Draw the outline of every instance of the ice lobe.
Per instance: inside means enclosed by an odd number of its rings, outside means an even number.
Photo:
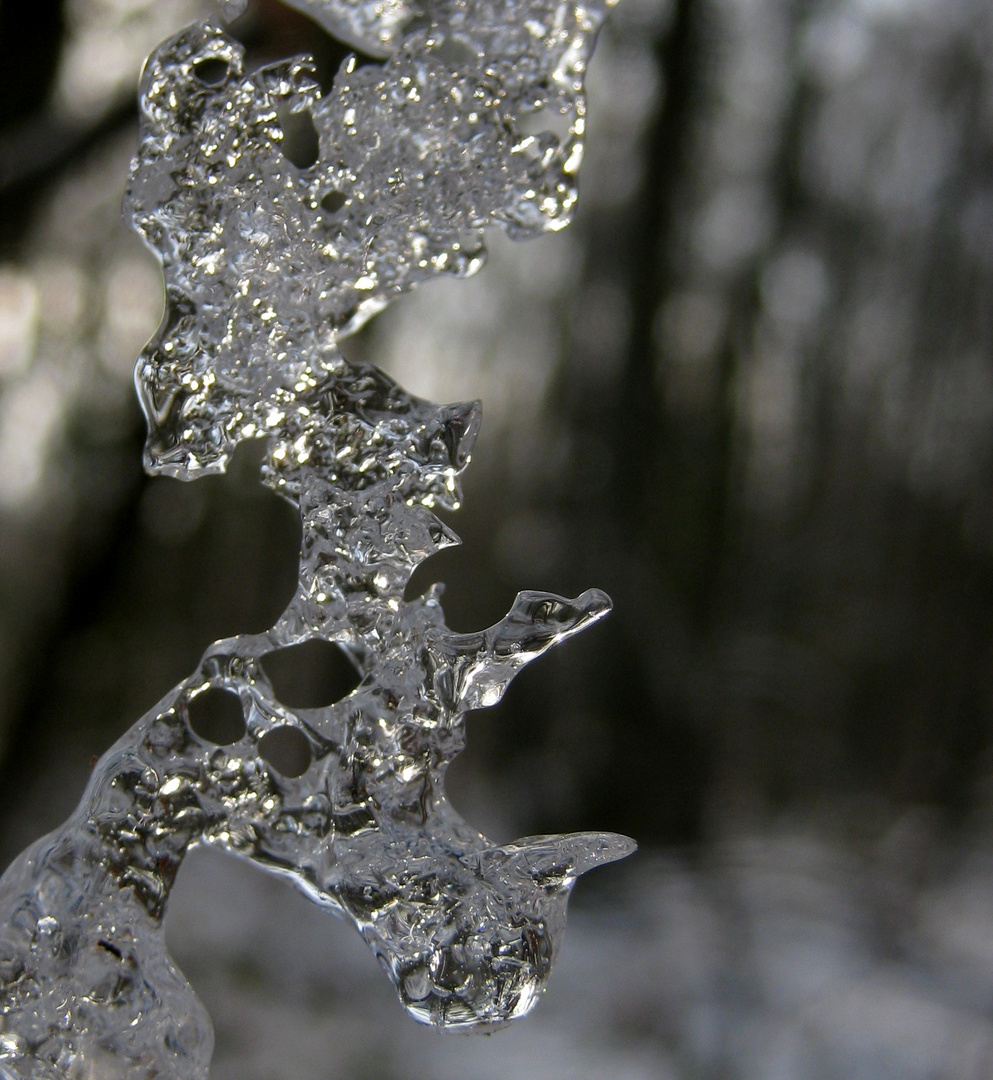
[[[147,61],[141,85],[142,132],[125,212],[162,259],[167,293],[166,319],[137,362],[136,384],[151,427],[145,463],[152,471],[182,476],[221,469],[236,441],[264,432],[285,401],[338,376],[341,360],[335,344],[400,293],[437,274],[471,275],[482,263],[484,227],[500,223],[517,239],[564,227],[573,213],[585,118],[582,78],[604,10],[538,0],[525,9],[504,0],[468,5],[451,1],[416,22],[384,65],[345,62],[330,92],[322,97],[309,59],[298,58],[245,74],[242,49],[214,24],[197,24],[159,48]],[[569,136],[524,131],[550,113],[569,117]]]
[[[214,844],[294,880],[316,902],[351,919],[382,962],[407,1009],[420,1021],[443,1026],[497,1024],[528,1012],[546,981],[564,924],[566,900],[578,874],[633,851],[628,838],[602,833],[533,837],[497,847],[458,816],[444,795],[445,769],[462,747],[465,712],[495,704],[520,667],[607,613],[611,602],[595,589],[574,599],[523,592],[503,620],[479,634],[454,634],[444,624],[439,586],[410,601],[403,594],[415,566],[458,539],[433,510],[460,504],[459,484],[480,425],[478,403],[437,405],[412,397],[374,367],[345,361],[337,340],[394,296],[434,273],[471,273],[479,264],[483,226],[497,222],[523,237],[563,225],[573,208],[582,121],[581,75],[602,10],[537,3],[525,10],[499,3],[440,6],[412,24],[384,67],[346,65],[324,99],[301,58],[245,75],[241,49],[211,23],[192,27],[152,54],[141,84],[142,131],[126,209],[165,267],[166,319],[136,365],[136,384],[149,421],[147,468],[187,479],[221,468],[239,439],[267,439],[261,478],[300,509],[303,531],[298,590],[272,630],[215,642],[194,671],[98,761],[79,807],[69,822],[22,853],[0,882],[0,1077],[163,1076],[204,1080],[213,1046],[210,1019],[166,951],[162,926],[168,895],[185,853],[194,844]],[[346,698],[322,708],[289,708],[265,674],[267,656],[314,639],[335,643],[353,661],[360,682]],[[189,720],[199,697],[228,694],[240,709],[245,731],[225,746],[199,736]],[[308,761],[297,776],[283,775],[262,752],[267,736],[290,729],[306,748]],[[573,114],[571,139],[520,134],[519,116],[546,106]]]

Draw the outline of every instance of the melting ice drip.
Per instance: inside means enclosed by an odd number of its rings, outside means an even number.
[[[498,1023],[528,1012],[547,978],[576,876],[634,850],[628,838],[598,833],[529,838],[497,847],[461,819],[443,793],[445,768],[462,747],[464,712],[496,703],[520,667],[607,612],[610,600],[594,589],[574,599],[523,592],[503,621],[479,634],[456,634],[445,626],[436,588],[411,601],[403,592],[416,565],[458,539],[431,508],[459,506],[459,481],[479,427],[478,403],[439,406],[414,398],[373,368],[345,361],[337,342],[401,291],[439,272],[466,275],[481,265],[483,226],[501,222],[517,238],[564,226],[574,206],[583,128],[582,78],[605,4],[443,0],[430,8],[298,0],[384,64],[345,63],[327,97],[321,95],[309,59],[297,58],[246,75],[241,48],[213,23],[197,24],[161,46],[146,64],[140,92],[142,129],[125,210],[162,261],[168,298],[164,322],[137,362],[136,386],[150,426],[145,458],[148,471],[186,478],[221,470],[239,440],[266,438],[261,480],[299,508],[304,528],[298,590],[272,630],[216,642],[190,676],[119,740],[96,765],[80,806],[66,824],[22,853],[0,881],[0,1077],[206,1076],[212,1047],[210,1019],[166,951],[162,924],[169,892],[187,849],[214,844],[293,879],[315,902],[352,919],[391,977],[405,1006],[418,1020],[444,1026]],[[326,709],[290,709],[278,701],[261,662],[271,651],[316,639],[333,642],[353,660],[362,680],[350,695]],[[246,723],[242,739],[221,747],[195,734],[188,718],[198,695],[236,694]],[[313,761],[299,778],[283,776],[259,754],[265,735],[288,726],[303,734]],[[570,116],[571,135],[524,134],[521,121],[542,108]],[[284,140],[294,129],[313,160],[289,161]]]

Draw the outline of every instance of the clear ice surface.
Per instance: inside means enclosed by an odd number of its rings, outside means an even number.
[[[464,712],[496,704],[520,667],[608,612],[609,598],[593,589],[574,599],[525,591],[500,623],[476,634],[453,633],[445,626],[437,587],[409,601],[404,590],[417,564],[459,540],[433,509],[456,508],[480,417],[478,402],[440,406],[414,398],[373,367],[345,360],[338,340],[403,291],[436,274],[468,275],[481,265],[484,227],[498,223],[520,239],[565,226],[574,207],[583,129],[582,79],[605,4],[448,2],[419,7],[300,0],[299,5],[384,62],[344,65],[323,97],[306,57],[245,73],[242,49],[212,22],[196,24],[161,46],[146,63],[140,89],[141,131],[125,212],[163,263],[166,316],[136,364],[135,383],[149,424],[146,469],[187,479],[222,470],[239,440],[266,439],[261,479],[300,509],[303,528],[298,590],[272,630],[215,642],[194,672],[124,735],[98,762],[73,818],[19,856],[0,881],[0,1077],[206,1077],[213,1043],[209,1017],[166,951],[162,924],[170,890],[186,850],[197,844],[214,844],[290,878],[315,902],[352,920],[384,966],[410,1014],[441,1027],[495,1024],[527,1013],[546,982],[576,876],[632,852],[632,840],[602,833],[531,837],[498,847],[462,820],[445,798],[444,770],[463,745]],[[267,655],[314,639],[335,643],[354,663],[360,682],[352,693],[326,708],[290,708],[278,699],[264,669]],[[209,742],[190,725],[198,696],[227,694],[240,707],[245,732],[227,746]],[[306,743],[309,763],[298,776],[283,775],[261,752],[266,737],[290,727]],[[568,137],[525,130],[542,109],[570,117]]]

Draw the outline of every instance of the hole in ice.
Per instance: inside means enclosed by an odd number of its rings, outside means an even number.
[[[244,736],[246,728],[243,711],[239,697],[234,692],[217,687],[211,687],[190,699],[188,706],[190,724],[196,734],[204,740],[220,745],[227,745],[238,741]]]
[[[524,135],[536,136],[549,133],[555,136],[561,144],[568,140],[573,119],[571,112],[562,113],[559,109],[549,106],[544,106],[533,111],[519,116],[517,122],[518,130]]]
[[[322,197],[320,203],[321,207],[330,215],[337,214],[345,205],[347,198],[344,194],[336,190],[332,190]]]
[[[470,46],[454,36],[448,35],[432,49],[433,54],[451,69],[455,70],[468,68],[478,63],[478,57],[476,53]]]
[[[319,639],[311,640],[266,654],[261,661],[262,668],[272,686],[275,697],[282,704],[295,709],[322,708],[335,704],[354,690],[360,684],[361,676],[353,662],[341,647],[331,642]]]
[[[306,108],[294,111],[286,104],[277,105],[277,114],[283,136],[280,146],[282,154],[294,165],[300,169],[308,168],[316,163],[320,154],[318,134],[310,110]]]
[[[323,1008],[331,1001],[348,1002],[361,992],[363,1004],[385,1017],[397,1008],[394,991],[388,980],[378,976],[365,941],[342,919],[327,919],[327,911],[283,878],[212,844],[191,849],[183,861],[169,901],[164,928],[168,950],[214,1017],[224,1016],[223,1006],[232,999],[227,986],[268,1016],[283,1018],[287,994],[296,1001],[305,987],[320,986]],[[245,1056],[237,1038],[218,1038],[212,1066],[218,1076],[250,1076],[259,1074],[244,1067]],[[303,1021],[276,1025],[266,1038],[286,1040],[279,1044],[288,1060],[313,1021],[308,1014]],[[293,1077],[322,1075],[315,1070],[290,1069],[261,1075]],[[395,1076],[392,1068],[363,1072],[365,1077]],[[324,1072],[324,1076],[356,1074]],[[225,1023],[219,1031],[232,1031]]]
[[[199,81],[209,86],[220,86],[227,78],[229,70],[228,62],[218,57],[209,57],[196,62],[193,67],[194,74]]]
[[[270,730],[259,742],[259,755],[283,776],[289,778],[296,778],[305,774],[313,759],[313,752],[310,744],[305,735],[298,729],[289,725],[283,725]]]

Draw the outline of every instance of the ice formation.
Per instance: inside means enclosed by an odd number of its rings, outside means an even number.
[[[350,917],[389,973],[406,1008],[422,1022],[445,1026],[493,1024],[527,1013],[545,983],[565,919],[566,898],[578,874],[631,852],[633,842],[609,833],[531,838],[497,847],[460,818],[443,794],[445,768],[462,747],[465,711],[495,704],[521,666],[605,614],[610,600],[594,589],[574,599],[523,592],[503,621],[479,634],[457,634],[445,627],[437,588],[409,601],[404,590],[417,564],[458,539],[432,509],[454,508],[479,422],[478,403],[438,406],[412,397],[376,369],[344,360],[337,342],[396,295],[436,273],[469,274],[480,265],[484,227],[499,223],[520,238],[565,225],[573,208],[583,129],[582,77],[606,4],[447,0],[428,7],[300,0],[351,41],[388,56],[381,65],[347,61],[324,97],[306,57],[245,73],[241,48],[217,24],[197,23],[150,56],[140,85],[141,133],[125,212],[163,262],[167,301],[162,325],[137,362],[136,385],[149,425],[146,468],[187,479],[222,468],[241,439],[266,439],[261,479],[300,509],[303,531],[298,592],[272,630],[212,644],[196,669],[100,759],[74,817],[15,859],[0,883],[0,1076],[23,1078],[114,1076],[206,1077],[212,1046],[210,1019],[166,951],[162,923],[170,889],[186,851],[195,844],[215,844],[294,880],[317,903]],[[361,681],[350,695],[322,709],[291,708],[278,700],[264,668],[266,656],[314,639],[337,644],[354,663]],[[245,731],[227,746],[207,741],[189,723],[198,696],[221,694],[238,701]],[[260,744],[289,727],[305,739],[310,763],[298,776],[283,775],[266,759]],[[571,135],[527,134],[528,117],[545,108],[570,117]]]

